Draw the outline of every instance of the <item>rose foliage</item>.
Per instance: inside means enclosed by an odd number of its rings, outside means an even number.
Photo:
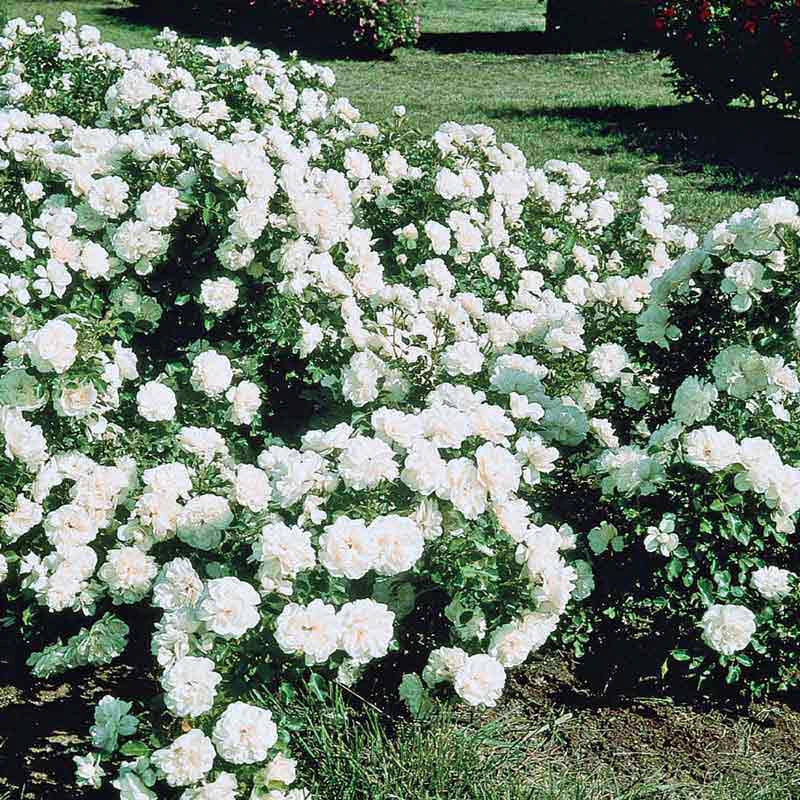
[[[795,524],[800,504],[796,357],[800,327],[797,206],[782,197],[716,225],[701,238],[672,221],[663,178],[648,177],[630,206],[578,165],[554,160],[537,169],[486,126],[446,123],[429,139],[409,128],[401,106],[385,127],[364,121],[347,99],[334,96],[331,70],[246,46],[204,47],[163,31],[152,50],[121,50],[65,12],[58,33],[15,19],[3,30],[0,200],[0,523],[6,623],[54,644],[31,657],[38,675],[109,660],[147,629],[162,694],[149,700],[106,698],[96,707],[92,753],[77,759],[78,783],[95,786],[110,780],[123,798],[303,798],[290,754],[289,726],[266,698],[366,679],[424,632],[435,648],[402,681],[401,692],[414,710],[449,692],[476,706],[497,703],[510,670],[552,638],[611,653],[638,634],[669,643],[664,669],[711,683],[723,677],[755,692],[796,683],[797,600]],[[278,438],[271,421],[273,389],[283,382],[317,414]]]

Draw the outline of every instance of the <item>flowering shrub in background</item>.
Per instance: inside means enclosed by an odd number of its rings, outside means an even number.
[[[790,662],[797,633],[797,550],[792,541],[800,500],[795,359],[800,331],[797,205],[782,198],[736,215],[702,238],[672,221],[663,178],[648,177],[632,209],[578,165],[554,160],[537,169],[487,126],[446,123],[428,140],[407,128],[402,106],[382,129],[333,92],[331,70],[246,46],[192,45],[165,29],[153,50],[121,50],[66,12],[56,35],[17,19],[2,34],[0,274],[0,444],[2,565],[8,622],[45,636],[56,620],[99,620],[31,657],[37,675],[110,660],[124,649],[128,636],[148,623],[164,706],[110,697],[96,707],[92,753],[76,760],[78,783],[96,786],[108,778],[124,798],[302,798],[290,753],[289,727],[264,697],[289,697],[298,685],[356,684],[426,627],[435,645],[418,670],[395,680],[413,711],[450,692],[472,705],[495,705],[509,669],[521,664],[554,634],[584,650],[603,619],[617,626],[599,645],[610,650],[642,624],[670,641],[671,657],[706,682],[724,677],[757,693],[798,681]],[[318,414],[280,437],[270,427],[270,374],[292,377],[314,389]]]
[[[282,0],[290,10],[306,16],[309,24],[316,27],[331,20],[344,29],[343,44],[353,44],[357,47],[386,55],[399,47],[412,45],[419,39],[420,23],[417,0]]]
[[[254,30],[261,29],[272,38],[280,31],[288,35],[288,43],[303,50],[311,48],[325,52],[338,49],[369,55],[388,55],[396,48],[413,45],[420,36],[419,0],[257,0],[193,0],[178,9],[171,9],[171,13],[198,15],[215,22],[223,22],[245,31],[252,37]],[[164,9],[156,0],[137,0],[138,4],[163,13]]]
[[[736,99],[746,99],[759,106],[771,106],[790,111],[796,110],[800,101],[800,69],[797,64],[800,45],[800,6],[793,0],[661,0],[656,0],[654,7],[657,48],[671,60],[676,88],[683,95],[706,102],[727,104]]]

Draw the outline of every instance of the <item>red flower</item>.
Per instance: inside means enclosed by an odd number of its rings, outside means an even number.
[[[744,30],[751,34],[755,34],[757,30],[757,20],[749,19],[744,24]]]

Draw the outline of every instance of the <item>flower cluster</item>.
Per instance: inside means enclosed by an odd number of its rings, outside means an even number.
[[[743,649],[778,650],[796,594],[790,537],[800,508],[794,429],[800,385],[796,373],[798,208],[782,198],[718,224],[704,239],[674,222],[662,177],[645,179],[634,209],[578,165],[554,160],[538,168],[486,126],[444,123],[428,141],[407,133],[403,109],[382,129],[333,92],[331,70],[249,47],[192,45],[166,29],[152,50],[123,51],[65,12],[55,35],[21,19],[7,23],[0,41],[4,107],[0,111],[3,216],[0,220],[0,439],[2,566],[16,610],[46,623],[50,611],[93,617],[124,604],[146,604],[157,611],[151,646],[168,715],[134,724],[124,701],[109,701],[96,725],[99,753],[78,760],[78,780],[96,786],[117,756],[114,744],[131,729],[148,729],[150,745],[129,747],[112,781],[122,797],[155,798],[159,780],[180,791],[182,800],[232,798],[246,780],[254,799],[301,798],[287,752],[288,735],[247,691],[267,682],[309,681],[309,671],[349,685],[398,647],[435,601],[445,619],[418,690],[454,693],[471,705],[495,705],[510,670],[562,630],[577,643],[618,590],[647,610],[668,608],[694,664],[715,670],[704,641],[727,669],[747,667]],[[272,428],[274,372],[301,393],[314,392],[321,422],[300,419],[280,438]],[[593,583],[626,558],[655,579],[620,585],[590,600]],[[635,594],[655,585],[666,598]]]

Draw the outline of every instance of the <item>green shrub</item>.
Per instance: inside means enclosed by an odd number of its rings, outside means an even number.
[[[573,48],[605,46],[637,46],[645,43],[653,30],[649,4],[644,0],[616,0],[600,3],[583,0],[549,0],[547,15],[547,29],[557,42],[563,46]]]

